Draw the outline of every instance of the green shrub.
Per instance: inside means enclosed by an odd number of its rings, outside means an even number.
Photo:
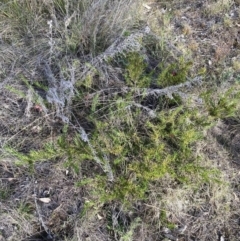
[[[203,93],[202,97],[204,98],[209,115],[213,117],[214,118],[222,118],[231,117],[235,115],[236,113],[236,109],[238,108],[240,97],[240,92],[233,87],[218,96],[217,97],[213,95],[211,91],[206,91],[208,92]]]
[[[144,113],[136,109],[130,107],[129,102],[118,96],[112,105],[106,106],[100,117],[96,109],[98,104],[96,103],[90,118],[93,123],[94,127],[87,142],[83,140],[80,134],[76,134],[74,139],[69,139],[67,125],[64,129],[64,133],[58,140],[58,145],[47,144],[44,149],[39,151],[31,151],[26,155],[10,149],[8,151],[19,159],[21,163],[33,166],[36,161],[53,159],[67,156],[66,165],[72,168],[77,173],[81,173],[83,164],[89,161],[95,161],[97,166],[101,167],[103,171],[89,174],[78,185],[90,185],[93,192],[103,202],[107,202],[115,200],[130,204],[140,199],[146,198],[148,190],[149,184],[156,182],[167,175],[179,183],[186,183],[190,184],[194,179],[194,185],[199,185],[196,183],[207,182],[216,178],[218,174],[215,169],[207,169],[204,165],[202,166],[199,157],[194,153],[195,143],[203,138],[203,130],[215,119],[205,111],[204,113],[204,107],[200,112],[199,108],[189,106],[183,103],[172,109],[161,109],[157,114],[155,118],[144,118]],[[226,108],[219,104],[215,106],[219,113],[216,117],[225,115]],[[113,176],[113,181],[109,183],[106,173],[106,167],[111,169]],[[206,106],[209,111],[209,99],[207,97]],[[236,106],[230,105],[233,111]]]
[[[146,70],[147,64],[144,60],[144,59],[139,53],[133,52],[127,54],[126,59],[125,75],[125,79],[128,86],[132,86],[136,87],[143,88],[149,87],[151,81],[151,77],[150,76],[146,74]]]
[[[197,114],[198,109],[193,109],[181,106],[173,110],[163,111],[153,120],[149,120],[144,123],[140,123],[141,116],[138,112],[129,114],[128,110],[122,109],[117,110],[115,105],[115,111],[102,120],[95,120],[95,130],[91,137],[91,143],[95,148],[99,156],[103,158],[106,152],[110,159],[110,163],[114,173],[114,182],[109,186],[106,178],[102,178],[98,177],[95,184],[99,191],[98,195],[105,201],[118,200],[124,202],[131,203],[137,200],[146,198],[148,186],[151,182],[155,182],[168,175],[182,183],[190,182],[197,172],[200,180],[204,179],[206,182],[208,176],[210,177],[214,170],[207,169],[201,166],[193,151],[194,143],[204,136],[200,133],[204,128],[196,124],[204,121],[205,117]]]
[[[162,87],[165,87],[175,85],[182,83],[184,83],[187,79],[190,69],[192,65],[192,62],[188,62],[183,59],[185,58],[180,58],[178,61],[170,64],[168,63],[161,63],[159,67],[161,71],[157,79],[157,84]]]

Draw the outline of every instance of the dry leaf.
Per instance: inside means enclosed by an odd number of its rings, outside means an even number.
[[[40,201],[44,203],[48,203],[52,201],[51,200],[50,198],[39,198],[39,202]]]
[[[234,198],[235,201],[239,202],[239,199],[237,195],[235,195],[237,194],[233,192]]]
[[[74,12],[67,20],[66,18],[65,24],[65,28],[66,28],[70,25],[72,18],[74,18],[76,14],[75,10]]]
[[[152,8],[146,4],[143,4],[144,7],[149,10]]]

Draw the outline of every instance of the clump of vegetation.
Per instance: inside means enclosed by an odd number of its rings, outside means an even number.
[[[225,238],[231,240],[238,237],[236,220],[239,215],[237,190],[238,172],[231,159],[231,150],[218,141],[222,125],[239,118],[239,84],[234,82],[239,77],[233,70],[238,69],[232,60],[225,63],[226,71],[221,72],[222,64],[230,56],[225,56],[237,47],[237,42],[232,46],[217,46],[218,42],[209,49],[195,34],[195,26],[203,26],[195,20],[203,16],[214,14],[216,26],[211,21],[212,30],[219,27],[216,23],[222,21],[211,7],[216,6],[225,14],[233,8],[231,1],[215,4],[193,3],[186,16],[185,3],[177,1],[148,3],[133,0],[83,0],[15,1],[5,0],[0,3],[1,56],[0,85],[0,137],[1,141],[0,180],[0,228],[0,239],[13,240],[19,238],[45,236],[50,240],[119,240],[123,241],[176,239],[212,240]],[[222,27],[233,26],[235,11],[225,16],[229,22]],[[201,9],[203,14],[197,18],[190,16],[194,8]],[[231,130],[230,136],[238,140],[237,123]],[[183,28],[191,29],[182,35]],[[225,57],[219,62],[219,56]],[[207,234],[201,230],[210,230]],[[201,59],[206,54],[207,59]],[[211,35],[211,31],[204,34]],[[179,17],[184,13],[184,18]]]
[[[184,83],[187,79],[192,63],[191,61],[186,62],[183,58],[181,58],[175,63],[170,63],[172,64],[166,63],[161,63],[160,66],[161,72],[158,77],[157,80],[157,84],[162,87],[165,87],[175,85],[182,83]]]
[[[211,94],[208,92],[204,93],[203,96],[207,104],[207,107],[210,115],[216,118],[225,118],[235,116],[239,98],[239,92],[237,92],[233,89],[235,88],[231,88],[224,93],[219,95],[216,99],[212,98]]]
[[[127,85],[130,86],[138,87],[140,88],[149,87],[149,86],[151,82],[151,77],[146,72],[147,63],[145,61],[143,57],[138,53],[135,52],[127,54],[126,59],[125,75],[124,75],[126,82]]]

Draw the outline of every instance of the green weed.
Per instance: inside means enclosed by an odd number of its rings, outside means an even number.
[[[227,117],[231,117],[235,116],[236,112],[237,107],[238,108],[240,96],[240,92],[238,91],[233,87],[216,97],[213,96],[211,91],[206,91],[208,92],[203,93],[202,97],[204,98],[209,115],[215,118],[220,118],[222,119]]]
[[[131,221],[131,224],[127,231],[125,232],[120,232],[119,236],[121,237],[120,240],[121,241],[131,241],[133,240],[133,236],[135,229],[141,225],[141,220],[140,218],[136,218],[135,221],[134,219],[132,223]]]
[[[5,200],[9,197],[10,193],[10,189],[9,191],[8,188],[4,187],[1,187],[0,190],[0,198],[1,200]]]
[[[142,88],[150,87],[149,86],[151,82],[151,78],[146,72],[147,62],[146,64],[143,58],[140,54],[133,52],[132,53],[128,53],[126,57],[126,64],[125,73],[124,78],[125,76],[126,83],[128,86],[132,86]]]
[[[158,77],[157,80],[157,84],[162,87],[165,87],[175,85],[186,82],[192,63],[191,61],[185,61],[184,58],[180,58],[176,63],[167,64],[165,63],[161,63],[159,67],[161,72]]]
[[[24,202],[20,202],[18,208],[18,212],[22,215],[26,217],[28,217],[30,214],[31,216],[31,214],[33,210],[33,208],[32,204]]]
[[[142,119],[142,112],[138,110],[129,112],[128,105],[122,98],[118,98],[111,106],[105,108],[104,115],[100,117],[98,112],[95,111],[97,103],[93,104],[93,112],[91,116],[91,120],[94,124],[94,128],[89,138],[89,142],[84,142],[78,133],[73,140],[68,138],[68,130],[67,125],[64,129],[63,134],[58,140],[57,145],[48,144],[41,151],[31,151],[27,154],[22,154],[9,148],[8,151],[17,157],[21,163],[33,166],[36,161],[47,160],[52,160],[67,156],[66,166],[71,167],[78,175],[81,171],[81,165],[89,160],[93,161],[97,158],[102,162],[95,165],[106,165],[106,160],[108,161],[113,172],[114,178],[113,182],[109,185],[106,175],[103,172],[92,174],[84,180],[78,185],[90,185],[94,194],[98,196],[103,203],[116,200],[129,205],[134,202],[146,198],[149,184],[161,180],[165,175],[169,175],[179,183],[186,183],[190,184],[194,178],[195,185],[202,182],[208,182],[217,177],[217,172],[213,169],[208,169],[201,165],[200,157],[196,156],[194,152],[195,143],[203,138],[203,132],[212,120],[224,116],[231,114],[236,107],[236,99],[233,99],[234,105],[230,102],[226,102],[226,97],[221,97],[217,105],[213,105],[210,99],[210,95],[206,96],[206,106],[209,111],[209,116],[199,113],[199,109],[182,104],[172,109],[161,109],[154,119]],[[217,116],[211,108],[217,109]],[[229,89],[226,94],[232,93]]]

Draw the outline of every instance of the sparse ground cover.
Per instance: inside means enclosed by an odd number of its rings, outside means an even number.
[[[239,27],[240,2],[231,0],[203,1],[182,1],[89,0],[19,0],[15,1],[1,0],[0,5],[0,90],[1,94],[0,119],[0,241],[55,240],[73,241],[78,240],[94,241],[113,240],[129,241],[134,240],[222,240],[239,240],[240,221],[239,200],[240,196],[239,181],[240,122],[239,117],[240,82]]]

